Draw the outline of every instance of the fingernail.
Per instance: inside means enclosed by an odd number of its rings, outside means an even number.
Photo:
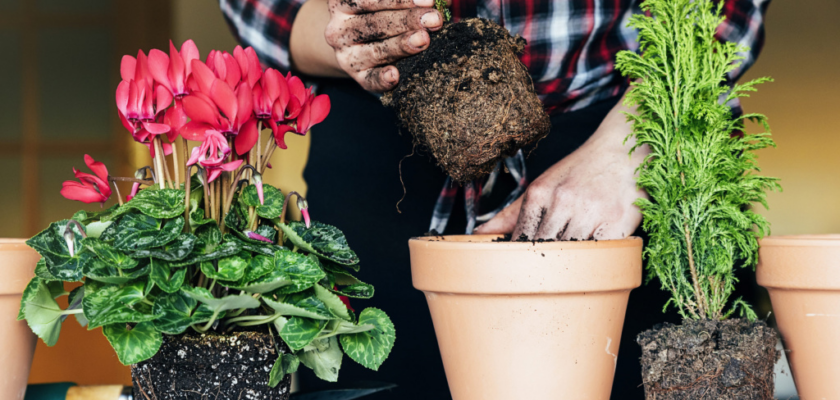
[[[414,0],[414,4],[419,7],[432,7],[434,4],[434,0]]]
[[[387,83],[393,83],[397,81],[396,71],[392,70],[394,69],[389,69],[385,74],[385,78]]]
[[[427,44],[425,35],[421,32],[417,32],[412,35],[409,40],[410,45],[416,48],[420,49],[425,48],[426,44]]]
[[[421,19],[421,23],[424,27],[429,28],[434,28],[440,26],[441,21],[438,11],[432,11],[423,15]]]

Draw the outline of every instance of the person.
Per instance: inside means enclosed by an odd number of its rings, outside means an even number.
[[[431,322],[422,294],[411,287],[407,239],[427,233],[432,210],[438,211],[442,199],[451,201],[453,188],[440,192],[447,177],[428,156],[407,157],[415,152],[408,134],[400,135],[393,112],[383,107],[375,95],[394,88],[401,80],[394,62],[427,49],[431,33],[440,30],[445,21],[431,0],[220,0],[220,8],[240,42],[253,47],[266,66],[308,75],[332,101],[332,114],[312,131],[311,148],[305,172],[309,203],[317,219],[340,227],[363,262],[361,278],[376,286],[376,296],[369,302],[390,312],[399,336],[390,358],[376,373],[345,361],[340,374],[341,381],[376,380],[399,384],[394,392],[369,397],[373,399],[397,398],[402,400],[450,398]],[[523,195],[475,231],[479,233],[509,233],[534,239],[618,239],[633,234],[642,218],[633,201],[646,195],[635,187],[635,171],[647,152],[643,147],[628,156],[633,140],[624,141],[631,129],[622,112],[631,111],[620,101],[629,83],[613,68],[617,51],[638,49],[635,32],[626,26],[630,15],[641,12],[638,1],[452,0],[450,10],[454,21],[476,16],[490,19],[528,40],[521,60],[533,78],[535,89],[551,118],[551,134],[525,151],[529,184]],[[613,391],[614,399],[642,398],[636,334],[663,320],[679,321],[677,316],[649,312],[665,303],[668,295],[652,285],[631,294],[619,359]],[[764,40],[764,16],[769,0],[728,0],[721,6],[725,19],[718,31],[718,38],[751,47],[740,66],[728,74],[733,83],[755,62]],[[495,190],[482,204],[499,204],[516,183],[500,178]],[[467,214],[459,207],[453,207],[448,232],[463,233]],[[300,384],[305,390],[320,385],[314,375],[303,373]],[[637,303],[654,304],[641,308]]]

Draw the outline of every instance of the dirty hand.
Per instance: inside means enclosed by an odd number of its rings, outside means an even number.
[[[629,110],[620,103],[612,109],[596,131],[581,147],[551,167],[531,183],[523,196],[475,231],[480,234],[501,233],[512,233],[514,240],[524,235],[530,239],[586,240],[591,239],[603,240],[623,238],[632,234],[641,222],[641,211],[633,204],[636,199],[647,196],[645,192],[636,188],[635,171],[650,150],[645,146],[636,149],[632,156],[628,156],[629,149],[635,142],[634,138],[622,143],[631,129],[621,111]]]
[[[339,66],[368,91],[382,92],[392,89],[400,79],[397,69],[391,63],[424,50],[429,44],[430,40],[427,29],[433,31],[440,29],[443,19],[439,12],[432,8],[435,0],[329,0],[330,21],[325,32],[326,41],[334,50]]]

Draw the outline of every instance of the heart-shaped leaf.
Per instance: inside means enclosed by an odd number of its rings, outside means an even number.
[[[307,229],[304,223],[298,221],[294,221],[287,224],[278,224],[285,234],[287,239],[300,248],[306,251],[343,265],[350,265],[357,264],[359,260],[356,254],[350,248],[343,233],[333,226],[315,221],[312,222],[310,227]]]
[[[243,233],[236,231],[235,230],[236,236],[229,234],[225,234],[225,241],[235,241],[239,243],[242,248],[251,252],[273,257],[276,252],[284,249],[284,247],[271,243],[264,242],[247,238]],[[271,239],[272,237],[261,235]],[[274,231],[275,235],[276,231]]]
[[[269,373],[269,381],[268,385],[273,388],[277,386],[287,374],[292,374],[296,372],[299,366],[300,360],[293,354],[279,354],[278,358],[274,365]]]
[[[280,288],[280,294],[300,292],[309,288],[325,277],[325,273],[313,258],[285,249],[275,253],[275,270],[282,271],[285,275],[291,279],[292,283]]]
[[[180,260],[185,260],[193,251],[198,240],[195,235],[188,233],[181,233],[176,239],[163,247],[131,252],[130,256],[134,258],[153,258],[171,262],[179,262],[178,265],[189,265]]]
[[[103,217],[103,221],[113,220],[133,210],[137,210],[141,213],[157,219],[167,219],[174,218],[180,215],[184,212],[184,205],[185,191],[178,189],[158,189],[148,188],[138,192],[136,196],[130,201],[121,206],[108,216]]]
[[[260,204],[257,191],[256,186],[252,185],[246,187],[241,191],[240,200],[244,205],[255,208],[257,215],[263,218],[270,219],[278,218],[281,214],[283,205],[285,198],[282,192],[270,185],[263,184],[264,198],[264,203]]]
[[[143,250],[163,246],[176,239],[183,229],[184,223],[183,217],[178,217],[161,223],[161,220],[139,213],[132,213],[124,216],[118,223],[118,231],[115,237],[114,247],[121,250]]]
[[[343,355],[335,336],[329,338],[316,340],[301,353],[298,354],[301,363],[311,369],[319,378],[329,382],[336,382],[338,378],[338,373],[340,369]]]
[[[83,245],[100,259],[111,266],[123,270],[133,269],[138,266],[138,261],[130,257],[126,254],[118,250],[109,244],[97,238],[88,237],[82,240]]]
[[[172,264],[173,267],[180,267],[197,264],[205,261],[209,261],[237,254],[242,249],[237,242],[224,242],[215,248],[213,252],[209,253],[200,253],[196,254],[195,252],[182,260]]]
[[[39,278],[35,277],[30,282],[24,290],[21,302],[21,309],[18,319],[25,318],[31,330],[49,346],[53,346],[57,342],[60,332],[62,311],[55,300],[47,284]]]
[[[356,362],[370,369],[377,370],[389,355],[394,344],[396,337],[394,326],[389,317],[381,310],[374,308],[366,308],[359,316],[359,325],[374,325],[374,329],[364,332],[341,335],[340,341],[345,353]]]
[[[121,287],[117,285],[103,284],[95,284],[95,282],[85,284],[86,289],[82,303],[85,317],[88,319],[88,331],[101,326],[112,324],[140,322],[153,320],[157,318],[156,315],[144,313],[124,304],[129,300],[124,300],[121,296],[126,295],[121,292]]]
[[[162,334],[156,330],[151,322],[141,322],[129,330],[124,323],[111,324],[103,327],[103,333],[111,344],[115,351],[120,361],[123,365],[130,365],[135,364],[150,358],[158,352],[162,344]]]
[[[91,256],[91,253],[87,252],[82,245],[83,234],[75,224],[70,224],[70,229],[73,234],[73,247],[75,251],[74,257],[70,255],[70,251],[63,235],[69,220],[62,220],[51,223],[48,228],[26,241],[27,245],[35,250],[45,258],[47,268],[52,275],[61,280],[68,281],[79,281],[82,277],[82,268]]]
[[[46,264],[46,259],[42,257],[36,264],[35,275],[45,281],[58,281],[59,279],[52,274],[49,270]]]
[[[284,341],[292,350],[296,351],[302,349],[311,342],[319,335],[326,325],[326,321],[322,320],[316,320],[308,318],[295,316],[289,319],[280,331],[279,334]]]
[[[150,269],[148,263],[133,270],[121,270],[115,267],[111,264],[98,258],[92,260],[85,265],[84,270],[84,274],[87,278],[101,282],[120,285],[130,281],[149,274]]]
[[[236,255],[219,259],[215,266],[213,261],[202,262],[200,265],[201,270],[208,278],[212,279],[228,281],[237,281],[243,277],[246,269],[251,261],[251,257],[245,258]]]
[[[111,214],[120,206],[116,204],[107,209],[99,211],[90,211],[82,210],[75,212],[71,219],[78,221],[83,224],[86,225],[90,224],[91,222],[98,221],[102,218]]]
[[[154,259],[151,259],[150,266],[151,264],[150,278],[154,283],[157,286],[166,293],[173,293],[178,291],[184,283],[186,272],[186,268],[171,268],[170,263],[166,261]]]
[[[174,293],[161,295],[155,301],[153,309],[154,314],[161,316],[153,321],[156,330],[171,335],[177,335],[183,333],[188,327],[192,325],[209,321],[212,317],[213,311],[208,308],[206,304],[200,304],[194,299],[181,291]]]

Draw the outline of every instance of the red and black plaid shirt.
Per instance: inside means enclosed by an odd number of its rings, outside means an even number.
[[[638,48],[635,31],[626,26],[630,15],[640,12],[637,0],[529,0],[525,1],[497,0],[454,0],[451,9],[455,20],[478,16],[494,21],[526,39],[528,44],[521,60],[534,78],[536,90],[549,113],[575,110],[622,93],[627,83],[614,68],[615,54],[621,50],[634,50]],[[290,67],[289,42],[293,22],[304,0],[220,0],[220,7],[233,30],[243,44],[252,46],[266,65],[286,72]],[[718,37],[723,40],[740,43],[751,48],[741,66],[729,75],[732,83],[753,64],[763,44],[764,37],[763,20],[769,0],[726,0],[723,10],[726,19],[718,30]]]

